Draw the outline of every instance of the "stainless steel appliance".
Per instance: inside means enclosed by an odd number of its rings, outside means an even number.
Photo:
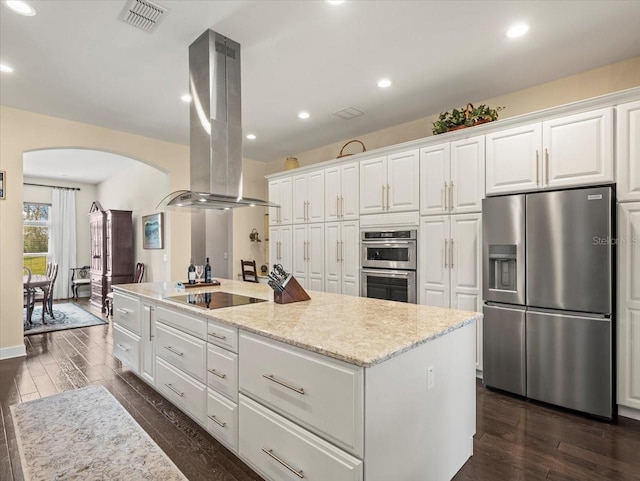
[[[611,187],[588,188],[487,198],[483,202],[483,295],[485,300],[483,334],[483,376],[486,385],[553,404],[611,419],[614,413],[613,364],[614,316],[613,273],[614,198]]]
[[[363,231],[361,239],[361,295],[365,297],[392,300],[403,302],[416,303],[417,230],[378,231]]]
[[[229,307],[235,307],[250,304],[265,302],[267,300],[226,292],[217,291],[211,292],[189,294],[170,296],[166,299],[204,309],[219,309]]]

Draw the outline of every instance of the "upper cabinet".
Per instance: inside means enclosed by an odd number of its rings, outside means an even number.
[[[417,149],[383,157],[365,160],[360,162],[360,214],[411,211],[419,209],[419,152]]]
[[[614,181],[613,157],[613,108],[606,108],[498,132],[487,135],[486,162],[486,194],[499,194],[543,189],[607,183]]]
[[[471,138],[424,148],[420,152],[420,215],[436,215],[481,212],[481,202],[484,197],[484,170],[485,152],[484,135]]]
[[[278,204],[280,208],[270,207],[269,210],[269,225],[292,224],[292,181],[291,177],[284,178],[270,181],[268,188],[269,201]]]
[[[640,101],[637,101],[617,106],[617,186],[618,190],[617,194],[618,200],[622,202],[631,201],[640,201]]]
[[[324,222],[324,170],[320,170],[298,175],[293,177],[293,223]]]
[[[359,189],[360,185],[359,174],[359,163],[355,162],[350,164],[335,166],[325,169],[324,179],[325,183],[325,203],[324,212],[326,221],[351,220],[357,220],[359,217]]]

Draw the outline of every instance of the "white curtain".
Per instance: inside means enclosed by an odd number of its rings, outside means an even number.
[[[52,257],[51,261],[58,264],[58,274],[54,289],[54,299],[69,298],[71,273],[69,268],[76,267],[76,217],[75,190],[53,188],[52,203],[50,215],[51,219],[51,228],[50,237]]]

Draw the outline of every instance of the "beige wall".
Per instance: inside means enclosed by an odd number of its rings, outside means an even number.
[[[470,99],[475,105],[486,104],[493,107],[502,106],[507,108],[500,113],[500,118],[507,118],[635,87],[640,86],[640,57],[635,57],[630,59],[586,72],[485,100]],[[437,119],[439,112],[419,119],[385,129],[357,136],[370,150],[431,136],[432,123]],[[335,143],[292,155],[298,158],[301,166],[308,165],[336,158],[341,148],[349,138]],[[284,171],[284,158],[267,163],[267,174]],[[357,145],[352,152],[358,152]]]
[[[0,200],[0,280],[0,350],[23,345],[22,306],[21,302],[22,292],[20,279],[22,274],[22,235],[23,165],[22,156],[25,151],[48,148],[87,148],[112,152],[132,158],[165,170],[169,175],[171,191],[189,187],[189,150],[187,146],[170,143],[127,133],[0,106],[0,170],[6,171],[6,200]],[[171,244],[170,259],[172,272],[179,272],[188,262],[190,247],[190,224],[188,216],[177,215],[171,218],[172,228],[169,235]]]

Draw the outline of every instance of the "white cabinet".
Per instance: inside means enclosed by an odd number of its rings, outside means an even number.
[[[270,181],[268,188],[269,201],[279,205],[280,208],[269,207],[269,225],[292,224],[292,197],[293,193],[292,186],[292,181],[291,177],[284,178]]]
[[[620,202],[633,201],[640,201],[640,101],[636,101],[629,103],[617,106],[617,197]]]
[[[538,123],[493,133],[486,134],[486,195],[530,191],[541,188],[542,168],[541,160],[542,138],[542,124]]]
[[[383,157],[361,161],[360,166],[360,214],[374,213],[411,211],[419,209],[419,150],[412,150]]]
[[[140,300],[141,310],[140,308],[141,322],[141,356],[140,369],[141,375],[149,384],[154,385],[155,381],[155,357],[156,353],[155,346],[156,325],[155,307],[155,303],[144,300]]]
[[[324,221],[324,170],[317,171],[299,175],[293,177],[293,223],[297,223],[320,222]]]
[[[325,189],[325,221],[350,220],[357,220],[359,217],[359,189],[360,185],[359,176],[359,163],[355,162],[350,164],[336,166],[325,169],[324,173]]]
[[[618,330],[617,335],[618,357],[618,404],[631,408],[640,409],[640,203],[619,204],[618,284]]]
[[[324,233],[325,227],[323,223],[318,224],[300,225],[293,225],[293,254],[292,273],[303,288],[313,290],[324,291]]]
[[[420,233],[419,272],[419,303],[425,305],[479,312],[482,312],[482,281],[481,266],[482,244],[482,229],[481,214],[462,214],[450,216],[426,216],[421,218]],[[482,371],[482,323],[477,323],[477,345],[476,368]]]
[[[420,207],[421,215],[438,215],[452,213],[481,212],[481,202],[484,197],[484,136],[477,136],[472,138],[420,149]]]
[[[272,265],[277,264],[282,264],[285,270],[290,271],[292,267],[292,226],[281,226],[279,227],[271,227],[269,235],[269,258]]]
[[[606,108],[488,134],[486,138],[486,194],[499,194],[530,191],[539,189],[569,187],[614,182],[613,157],[613,109]]]
[[[359,225],[357,221],[325,223],[325,291],[340,294],[359,296],[359,286],[360,252]]]

